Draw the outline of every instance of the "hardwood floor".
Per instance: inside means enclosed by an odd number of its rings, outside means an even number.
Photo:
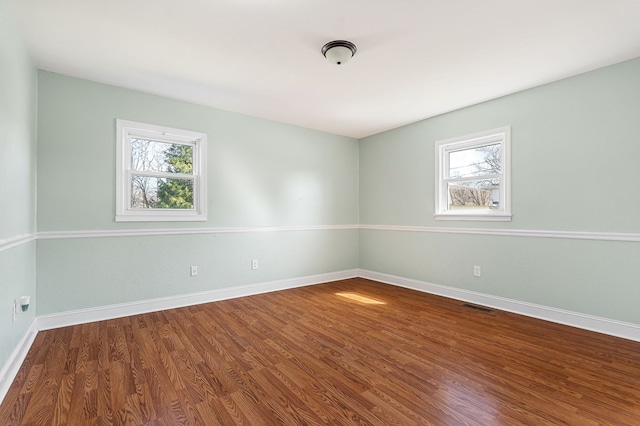
[[[486,312],[466,307],[460,302],[360,279],[350,280],[40,332],[0,409],[0,425],[239,425],[552,425],[640,425],[640,344],[499,311]]]

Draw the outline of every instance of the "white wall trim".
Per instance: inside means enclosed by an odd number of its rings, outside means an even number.
[[[44,330],[86,323],[187,306],[289,289],[356,277],[361,277],[384,283],[438,295],[566,325],[623,338],[640,342],[640,325],[565,310],[476,292],[362,269],[356,269],[322,274],[219,289],[208,291],[123,303],[38,316],[37,323],[38,330]]]
[[[37,235],[34,233],[30,233],[28,234],[20,235],[18,236],[0,240],[0,252],[16,247],[20,245],[28,243],[36,239]]]
[[[354,269],[328,273],[219,289],[209,291],[158,298],[38,316],[25,333],[5,364],[0,371],[0,403],[4,399],[28,352],[39,330],[45,330],[157,311],[241,297],[358,277],[369,279],[388,284],[442,296],[579,328],[640,342],[640,325],[514,300],[417,280],[361,269]]]
[[[288,289],[357,277],[358,269],[342,271],[260,283],[242,286],[224,288],[209,291],[165,297],[77,310],[38,316],[38,330],[45,330],[74,325],[146,313],[235,298]]]
[[[572,239],[629,242],[640,242],[640,233],[623,233],[601,232],[539,230],[507,229],[475,228],[440,227],[381,225],[361,225],[349,224],[345,225],[284,226],[260,227],[228,227],[145,229],[61,231],[48,231],[16,237],[0,241],[0,251],[37,239],[41,240],[60,239],[97,238],[168,235],[187,235],[210,234],[307,231],[362,230],[461,234],[515,237]]]
[[[0,403],[3,401],[12,383],[24,361],[28,352],[36,337],[38,331],[36,318],[34,319],[30,326],[26,331],[12,352],[0,371]]]
[[[203,228],[183,228],[149,229],[111,230],[105,230],[63,231],[54,231],[40,232],[36,235],[39,240],[58,239],[87,238],[125,237],[138,236],[177,235],[207,234],[238,233],[275,232],[303,231],[334,230],[355,230],[359,229],[359,225],[318,225],[316,226],[284,226],[262,227],[225,227]]]
[[[359,271],[359,277],[424,292],[472,303],[557,323],[626,339],[640,342],[640,325],[555,308],[466,290],[377,272],[363,269]]]
[[[506,229],[476,228],[431,227],[413,226],[373,225],[360,225],[360,229],[366,230],[389,231],[414,232],[439,233],[462,234],[499,236],[543,238],[555,238],[568,239],[591,240],[619,241],[630,242],[640,242],[640,233],[587,232],[575,231],[530,230]]]

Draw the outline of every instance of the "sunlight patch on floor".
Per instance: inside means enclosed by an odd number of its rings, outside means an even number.
[[[372,304],[379,305],[386,304],[386,302],[381,301],[364,296],[357,293],[345,292],[338,292],[340,293],[335,293],[336,295],[365,304]]]

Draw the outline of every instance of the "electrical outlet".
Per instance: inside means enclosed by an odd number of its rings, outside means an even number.
[[[18,309],[18,305],[17,300],[14,300],[12,308],[13,322],[16,322],[17,318]]]
[[[473,270],[473,275],[476,277],[480,277],[481,275],[481,267],[477,265],[474,265]]]
[[[259,268],[259,264],[257,259],[253,259],[251,263],[251,269],[253,270],[257,270]]]
[[[196,265],[190,267],[190,276],[194,277],[198,275],[198,266],[194,266]]]

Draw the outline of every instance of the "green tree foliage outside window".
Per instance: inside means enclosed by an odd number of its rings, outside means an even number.
[[[193,169],[193,145],[174,144],[139,138],[134,138],[131,144],[132,154],[131,159],[134,172],[132,175],[131,206],[135,208],[154,209],[194,209],[194,188]],[[156,176],[160,174],[165,176]]]
[[[153,207],[158,208],[193,209],[193,179],[161,179],[158,183],[158,203]],[[186,145],[173,144],[164,153],[168,171],[172,173],[188,174],[192,174],[193,170],[193,147]]]

